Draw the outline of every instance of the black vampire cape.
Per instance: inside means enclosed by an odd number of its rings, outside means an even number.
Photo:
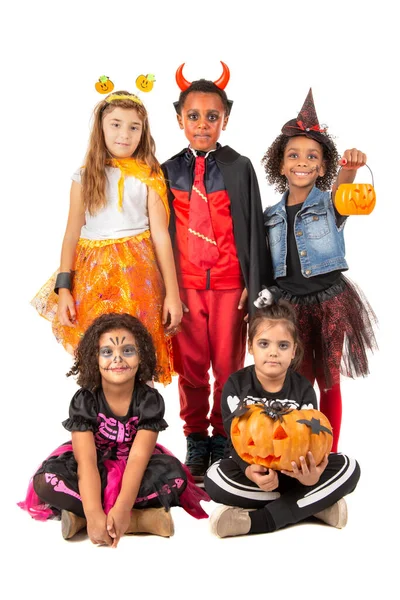
[[[263,287],[273,285],[273,274],[271,257],[264,227],[262,206],[257,177],[251,162],[247,157],[241,155],[228,146],[219,146],[212,154],[221,172],[230,201],[234,236],[237,253],[246,287],[249,295],[248,306],[250,314],[255,310],[254,301]],[[169,171],[176,173],[189,169],[193,177],[194,163],[195,159],[194,155],[188,156],[188,147],[161,165],[166,180],[171,214],[169,229],[173,246],[174,246],[176,228],[173,204],[174,197],[170,187],[180,187],[178,181],[169,181]],[[176,163],[171,170],[171,163],[178,160],[178,169]],[[182,163],[181,169],[179,163]]]

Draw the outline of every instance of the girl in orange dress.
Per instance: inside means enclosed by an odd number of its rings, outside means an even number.
[[[182,312],[170,239],[168,231],[169,211],[165,184],[155,153],[155,144],[150,132],[147,112],[139,97],[124,91],[110,94],[95,107],[94,121],[84,167],[74,172],[71,189],[69,214],[61,254],[60,268],[42,288],[32,301],[39,314],[52,322],[52,330],[57,339],[72,355],[89,325],[99,316],[106,313],[128,313],[138,318],[151,333],[156,348],[157,362],[157,380],[165,384],[170,382],[173,368],[170,339],[182,317]]]

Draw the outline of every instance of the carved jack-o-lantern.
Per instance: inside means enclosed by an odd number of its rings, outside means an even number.
[[[376,195],[373,183],[373,175],[367,164],[366,166],[370,170],[372,177],[372,183],[356,183],[340,184],[335,194],[334,203],[337,210],[342,216],[355,215],[369,215],[375,207],[376,201]]]
[[[275,470],[293,471],[292,460],[300,467],[300,456],[306,457],[307,452],[311,451],[317,465],[323,460],[324,456],[330,452],[333,441],[331,425],[324,414],[314,409],[294,410],[286,407],[278,401],[270,401],[268,406],[262,403],[253,404],[245,408],[245,412],[234,418],[231,425],[231,437],[234,448],[240,457],[250,464],[259,464]]]

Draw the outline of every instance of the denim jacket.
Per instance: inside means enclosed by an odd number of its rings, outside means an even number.
[[[295,218],[294,225],[294,231],[301,267],[302,275],[307,278],[337,270],[347,270],[348,266],[345,257],[345,246],[343,230],[346,219],[338,228],[336,224],[335,213],[330,192],[323,192],[314,186]],[[288,193],[286,191],[280,202],[264,210],[264,223],[271,250],[274,278],[286,276],[287,238],[287,218],[285,205]]]

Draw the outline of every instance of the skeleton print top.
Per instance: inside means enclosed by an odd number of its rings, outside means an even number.
[[[167,424],[163,417],[165,409],[164,400],[157,390],[138,382],[135,387],[127,414],[123,416],[118,416],[113,413],[107,402],[102,389],[92,392],[84,388],[79,389],[71,400],[69,411],[69,418],[63,422],[63,426],[69,431],[93,431],[97,452],[105,459],[127,459],[137,431],[141,429],[146,429],[158,432],[167,428]]]
[[[226,455],[234,459],[243,471],[248,467],[248,463],[242,460],[237,454],[232,445],[230,435],[230,429],[233,418],[240,415],[242,409],[247,405],[258,402],[264,402],[267,412],[269,406],[278,402],[282,405],[282,412],[289,408],[294,409],[318,409],[316,394],[310,382],[300,374],[288,369],[282,389],[275,393],[265,391],[256,376],[254,364],[238,371],[229,377],[223,389],[221,403],[221,407],[224,426],[228,439]]]

